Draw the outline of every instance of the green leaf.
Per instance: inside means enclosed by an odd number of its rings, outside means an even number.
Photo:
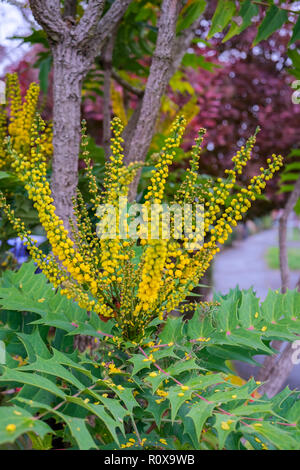
[[[183,57],[182,61],[182,65],[186,67],[193,67],[194,69],[201,68],[208,71],[213,72],[215,69],[220,67],[219,65],[205,59],[203,56],[194,54],[195,53],[186,53]],[[174,90],[178,89],[178,85],[177,88],[174,85],[173,88]],[[193,296],[194,293],[191,293],[188,295]],[[173,79],[171,79],[170,84],[172,84]],[[194,94],[194,89],[193,92]]]
[[[47,360],[37,357],[36,361],[29,365],[23,366],[17,369],[20,371],[36,371],[44,374],[48,374],[53,376],[62,379],[79,389],[77,390],[82,390],[86,387],[64,367],[60,364],[53,358]]]
[[[284,23],[288,21],[288,15],[287,11],[277,7],[276,5],[272,5],[267,11],[266,15],[264,19],[259,27],[258,32],[253,44],[256,45],[263,40],[266,40],[270,36],[276,31],[280,29]]]
[[[33,431],[42,438],[44,438],[46,434],[53,432],[51,428],[44,422],[39,420],[35,420],[33,416],[28,412],[22,408],[17,406],[11,406],[7,407],[3,406],[0,409],[0,444],[8,443],[12,443],[21,435],[30,431]]]
[[[183,372],[195,370],[199,370],[200,368],[196,363],[194,358],[190,360],[184,360],[180,362],[177,362],[166,369],[167,374],[171,376],[175,377],[179,376]]]
[[[0,171],[0,180],[2,179],[11,178],[14,176],[8,173],[9,172]]]
[[[171,419],[173,423],[175,420],[179,409],[186,401],[190,399],[193,393],[193,390],[189,390],[183,391],[182,392],[181,387],[177,386],[172,386],[168,391],[168,399],[170,403],[171,409]],[[179,395],[183,394],[183,396]]]
[[[249,291],[242,293],[242,298],[241,305],[239,309],[239,317],[241,325],[245,328],[248,328],[254,324],[255,315],[259,310],[259,300],[255,295],[253,292]]]
[[[46,404],[31,400],[23,398],[15,397],[19,402],[28,404],[31,408],[48,411],[50,414],[54,414],[59,418],[66,423],[69,428],[72,435],[76,441],[78,445],[81,450],[87,450],[93,448],[97,448],[86,426],[84,419],[67,415],[61,412],[56,409],[51,407]],[[76,401],[76,397],[68,397],[70,402],[72,398]]]
[[[246,28],[250,26],[252,18],[258,14],[259,10],[258,6],[252,3],[251,0],[247,0],[242,3],[241,9],[238,13],[238,17],[242,18],[242,22],[240,25],[235,22],[233,22],[227,34],[221,42],[226,42],[234,36],[243,32]]]
[[[38,328],[35,328],[30,334],[18,333],[17,336],[21,341],[23,343],[28,355],[29,361],[31,362],[35,360],[38,355],[45,359],[50,359],[51,355],[40,335]]]
[[[293,44],[295,42],[300,39],[300,14],[298,18],[298,19],[293,29],[293,33],[290,41],[289,44]]]
[[[267,422],[262,422],[260,427],[251,426],[245,427],[245,426],[240,429],[244,434],[254,434],[268,445],[268,441],[272,443],[277,449],[284,450],[288,449],[291,450],[295,450],[299,449],[299,443],[292,436],[288,431],[284,430],[282,426],[276,426]]]
[[[225,390],[215,391],[215,393],[213,393],[205,397],[210,401],[216,403],[214,404],[223,403],[227,403],[233,401],[240,400],[244,400],[251,399],[251,394],[249,391],[249,382],[244,385],[239,387],[233,388],[233,386],[231,390]]]
[[[52,56],[48,56],[39,62],[39,77],[40,85],[41,89],[44,94],[47,94],[48,90],[49,76],[51,70],[52,64]]]
[[[159,371],[154,371],[158,374],[154,377],[152,377],[149,375],[146,376],[145,380],[151,384],[152,389],[153,393],[154,393],[165,379],[167,379],[167,376]]]
[[[188,7],[184,9],[184,13],[183,14],[179,19],[177,24],[176,31],[177,34],[183,30],[189,28],[194,22],[198,18],[199,18],[204,11],[206,7],[206,0],[193,0],[193,1],[189,3]]]
[[[162,331],[159,336],[160,339],[163,344],[167,343],[168,344],[172,342],[173,343],[179,343],[182,339],[182,331],[183,325],[182,318],[180,317],[168,317],[168,319]]]
[[[266,403],[262,403],[248,404],[247,406],[243,405],[236,408],[232,409],[232,413],[236,416],[248,416],[254,414],[260,413],[264,414],[268,414],[272,413],[272,404],[273,403],[270,402]]]
[[[223,449],[227,438],[229,434],[235,430],[235,426],[236,424],[235,419],[230,416],[229,416],[219,413],[215,415],[216,422],[215,420],[214,428],[216,428],[218,435],[218,439],[219,449]]]
[[[78,444],[80,450],[98,449],[88,430],[84,419],[77,418],[68,416],[64,418],[70,430],[72,435]]]
[[[199,441],[200,436],[204,425],[206,421],[212,414],[215,404],[210,404],[204,401],[200,401],[192,405],[190,410],[186,416],[191,418],[193,421],[196,431],[197,440]]]
[[[212,37],[217,33],[222,31],[229,23],[236,11],[235,1],[229,0],[225,2],[222,0],[218,0],[218,4],[212,19],[212,24],[210,30],[208,34],[208,40]]]
[[[148,393],[145,397],[147,401],[148,405],[146,411],[152,414],[157,425],[159,429],[160,428],[161,420],[164,412],[168,409],[166,404],[167,402],[168,401],[164,401],[158,404],[155,400],[158,398],[156,396],[155,398],[152,394]]]
[[[63,399],[65,399],[65,394],[52,382],[48,379],[37,374],[28,373],[19,371],[15,369],[11,370],[4,368],[4,373],[0,377],[0,382],[15,382],[24,384],[28,384],[46,390]]]
[[[124,433],[124,429],[122,427],[123,421],[117,421],[112,418],[105,410],[104,406],[98,404],[98,405],[87,402],[79,397],[67,397],[67,401],[75,404],[84,408],[99,418],[107,428],[113,437],[118,444],[119,442],[115,429],[118,428]],[[69,426],[69,419],[70,418],[66,419],[66,422]]]
[[[142,370],[146,368],[150,368],[152,363],[151,361],[147,361],[145,357],[141,354],[136,354],[129,359],[130,360],[128,361],[132,363],[134,367],[133,368],[132,375],[138,374],[137,373],[141,370]]]

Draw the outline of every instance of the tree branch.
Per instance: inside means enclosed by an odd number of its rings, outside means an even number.
[[[96,46],[98,49],[102,47],[106,40],[112,33],[123,16],[129,5],[133,0],[115,0],[109,9],[101,19],[98,24],[97,33],[96,31],[95,40]]]
[[[113,69],[112,70],[112,77],[125,89],[131,93],[139,97],[142,97],[144,94],[144,90],[141,89],[136,87],[128,82],[124,79]]]
[[[174,44],[173,53],[173,60],[169,75],[169,81],[179,67],[182,61],[183,57],[190,45],[195,36],[197,30],[199,26],[199,19],[197,19],[190,27],[183,31],[181,35],[177,37]]]
[[[195,35],[196,30],[199,24],[199,19],[195,20],[193,24],[176,37],[175,32],[176,22],[178,17],[180,2],[164,1],[160,21],[157,42],[157,46],[153,57],[148,80],[144,94],[143,102],[133,115],[127,127],[130,127],[130,132],[125,129],[124,136],[131,138],[124,149],[127,149],[125,159],[127,164],[133,161],[143,161],[145,157],[153,136],[156,119],[159,111],[161,99],[171,78],[180,65],[183,57]],[[138,183],[139,173],[130,188],[130,199],[134,198],[135,196]],[[131,121],[134,117],[136,124],[132,131]]]
[[[58,42],[60,38],[68,29],[61,16],[60,11],[60,4],[59,0],[29,0],[30,7],[32,11],[33,15],[35,19],[42,27],[46,32],[50,40],[54,42]]]
[[[105,4],[105,0],[90,0],[86,9],[79,23],[76,27],[74,33],[78,45],[83,45],[87,42],[93,40],[98,30],[99,23]]]
[[[170,77],[170,70],[172,67],[174,42],[176,38],[176,24],[178,17],[180,4],[180,0],[163,0],[161,11],[161,16],[159,21],[156,47],[153,56],[148,79],[141,107],[139,118],[131,141],[129,145],[126,161],[127,164],[134,161],[142,161],[144,160],[153,135],[155,124],[160,107],[161,99],[164,93]],[[133,199],[135,195],[138,181],[139,174],[130,190],[130,198]]]
[[[110,98],[111,94],[112,63],[112,58],[115,39],[116,33],[116,29],[114,33],[108,40],[104,51],[103,58],[104,79],[103,90],[103,146],[106,159],[108,159],[110,154],[111,122],[111,102]]]

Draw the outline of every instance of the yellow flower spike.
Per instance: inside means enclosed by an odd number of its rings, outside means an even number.
[[[60,294],[77,302],[82,309],[95,312],[103,322],[114,318],[126,340],[142,341],[147,325],[157,316],[162,322],[168,313],[178,308],[203,276],[215,255],[251,205],[257,194],[261,194],[267,182],[282,165],[282,157],[273,156],[267,160],[267,166],[228,202],[228,198],[251,155],[255,140],[255,135],[233,157],[233,168],[225,172],[224,178],[199,184],[198,177],[199,160],[204,132],[202,128],[191,152],[191,165],[176,197],[178,205],[198,201],[205,206],[203,227],[196,230],[195,219],[181,242],[172,235],[170,240],[163,238],[163,226],[160,220],[154,224],[159,239],[150,239],[152,234],[141,231],[139,240],[122,240],[120,232],[120,215],[116,214],[116,236],[113,240],[99,239],[94,221],[89,216],[85,201],[79,191],[73,201],[76,221],[71,222],[71,234],[64,228],[62,220],[57,216],[47,174],[47,163],[52,151],[52,128],[35,113],[39,87],[34,83],[30,86],[22,103],[17,77],[13,75],[8,78],[8,102],[11,110],[0,109],[0,166],[3,158],[22,183],[34,205],[51,246],[53,255],[45,255],[39,250],[30,233],[5,202],[5,198],[0,193],[0,205],[34,260]],[[109,203],[113,208],[117,208],[120,196],[126,196],[130,182],[141,165],[135,162],[126,168],[123,163],[123,125],[117,117],[112,123],[111,157],[106,165],[103,190],[99,190],[89,158],[86,126],[83,122],[81,152],[86,162],[86,170],[91,207],[95,214],[100,203]],[[170,131],[156,160],[151,163],[154,167],[145,200],[149,215],[153,215],[151,203],[162,203],[170,165],[180,144],[185,124],[184,119],[177,118]],[[106,373],[118,373],[118,367],[106,364]],[[153,354],[158,348],[152,345],[152,352],[144,361],[155,362]],[[121,339],[104,337],[104,341],[119,343]],[[140,260],[136,263],[136,248],[142,251]],[[197,340],[203,344],[211,339],[202,337]],[[4,141],[9,132],[11,136],[9,146]],[[6,127],[7,115],[10,124]],[[174,226],[174,215],[170,221]],[[154,373],[150,372],[149,377],[154,377]]]

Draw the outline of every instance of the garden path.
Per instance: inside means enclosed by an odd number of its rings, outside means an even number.
[[[279,270],[271,270],[267,265],[265,257],[268,248],[274,246],[278,246],[278,232],[277,228],[272,228],[261,232],[251,236],[242,241],[234,242],[233,247],[226,249],[216,257],[213,270],[214,290],[225,293],[231,288],[238,284],[241,289],[247,289],[253,286],[258,296],[262,299],[266,297],[269,288],[274,289],[280,289],[281,283]],[[292,389],[296,389],[300,390],[300,364],[295,366],[284,386],[288,385]],[[246,379],[257,374],[258,368],[246,364],[236,363],[237,370],[242,377]],[[291,271],[290,276],[290,288],[294,288],[300,276],[300,272]],[[295,247],[298,246],[300,251],[300,242],[289,241],[287,245]],[[262,357],[256,357],[257,360],[261,363]]]

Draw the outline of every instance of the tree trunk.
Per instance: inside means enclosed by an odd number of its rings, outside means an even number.
[[[52,190],[57,214],[64,220],[65,227],[69,229],[69,218],[73,216],[72,197],[74,196],[78,178],[78,156],[80,148],[81,104],[81,100],[82,80],[84,75],[81,70],[82,68],[82,61],[79,65],[80,58],[75,48],[59,44],[53,48],[54,67],[53,102],[53,116],[54,128],[53,143],[54,149],[52,179]]]
[[[268,364],[264,365],[265,369],[267,365],[267,367],[262,378],[268,379],[268,381],[260,387],[259,392],[263,394],[266,393],[270,398],[279,393],[282,387],[289,376],[294,366],[292,359],[292,355],[293,351],[292,347],[292,343],[288,343],[279,357],[277,355],[270,357],[270,360]]]
[[[149,76],[142,103],[138,121],[128,148],[128,152],[125,159],[126,164],[137,161],[143,161],[149,147],[154,131],[155,124],[160,107],[161,99],[164,93],[170,77],[170,70],[172,67],[172,56],[175,38],[176,38],[176,23],[181,5],[178,0],[164,0],[162,6],[156,47],[150,68]],[[131,185],[129,195],[130,201],[135,198],[139,177],[137,177]]]

